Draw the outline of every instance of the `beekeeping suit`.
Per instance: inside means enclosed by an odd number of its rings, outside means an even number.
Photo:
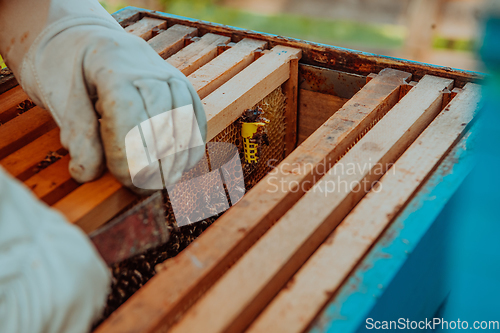
[[[201,103],[195,91],[184,76],[155,53],[144,40],[126,33],[96,0],[0,0],[0,53],[24,90],[36,104],[50,111],[61,130],[61,143],[70,152],[69,172],[78,182],[87,182],[100,176],[105,166],[122,183],[140,193],[141,189],[133,186],[126,155],[125,138],[129,131],[151,117],[165,113],[162,130],[153,132],[157,153],[174,155],[163,169],[164,181],[170,183],[177,181],[185,170],[196,163],[203,156],[204,150],[184,150],[193,144],[194,133],[201,133],[204,141],[206,130],[206,119]],[[93,320],[103,308],[110,277],[106,267],[84,234],[77,228],[69,225],[62,216],[36,200],[21,184],[0,170],[0,333],[17,332],[87,332]],[[168,111],[190,105],[194,112]]]

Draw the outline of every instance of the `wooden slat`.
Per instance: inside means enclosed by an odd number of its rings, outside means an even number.
[[[267,43],[263,41],[248,39],[243,39],[232,47],[227,50],[213,60],[190,75],[188,78],[202,100],[203,99],[242,70],[253,62],[254,58],[253,52],[257,49],[265,47]]]
[[[38,163],[44,159],[50,151],[61,153],[60,154],[67,153],[63,148],[60,142],[60,131],[58,126],[27,145],[1,160],[0,163],[9,174],[23,181],[35,174],[34,169]]]
[[[212,139],[226,127],[240,117],[245,108],[253,106],[286,81],[290,76],[290,60],[295,59],[299,59],[301,55],[301,50],[282,46],[276,46],[268,53],[261,57],[231,79],[223,85],[212,94],[202,100],[209,125],[207,128],[207,141]]]
[[[137,196],[123,186],[107,171],[100,179],[82,185],[72,192],[54,204],[53,207],[63,213],[70,222],[76,224],[83,230],[88,233],[94,230],[105,222],[111,218],[128,205],[137,199]]]
[[[387,112],[398,100],[400,87],[411,75],[403,72],[387,69],[382,72],[362,89],[307,140],[287,157],[278,168],[263,179],[236,204],[223,215],[195,241],[186,249],[174,258],[166,270],[161,271],[154,277],[137,293],[114,313],[112,319],[103,323],[96,331],[100,333],[116,333],[129,330],[146,333],[153,332],[160,328],[168,328],[180,313],[205,290],[210,287],[223,272],[234,262],[278,219],[294,204],[315,181],[331,162],[336,160],[374,120]],[[270,191],[270,184],[279,184],[281,180],[288,184],[296,182],[297,186],[283,191]],[[310,166],[304,173],[292,172],[296,166]]]
[[[0,159],[4,158],[8,155],[21,148],[45,133],[56,127],[56,124],[53,120],[49,112],[39,107],[35,107],[0,126]]]
[[[214,285],[201,299],[186,312],[179,322],[172,327],[168,332],[239,332],[249,325],[254,318],[313,252],[370,188],[371,184],[378,180],[387,167],[401,154],[441,110],[442,96],[441,91],[445,88],[451,88],[454,81],[426,75],[413,90],[390,111],[309,191],[221,278]],[[343,169],[351,167],[350,172]]]
[[[195,21],[170,14],[155,12],[153,15],[167,19],[170,24],[183,24],[190,25],[194,23],[201,30],[209,32],[223,34],[229,36],[233,35],[237,38],[251,38],[265,40],[274,45],[283,45],[303,49],[303,62],[312,65],[366,76],[372,73],[377,73],[385,68],[390,68],[413,73],[415,81],[427,74],[454,79],[457,87],[461,87],[468,82],[481,83],[484,79],[484,74],[446,67],[414,62],[406,60],[364,53],[313,42],[308,42],[302,40],[248,30],[235,29],[231,27],[204,21]],[[145,11],[137,9],[121,10],[115,17],[125,24],[136,19]]]
[[[70,155],[68,154],[62,158],[25,181],[25,185],[29,187],[37,197],[49,205],[53,204],[79,186],[77,182],[73,180],[69,172],[69,167]]]
[[[300,89],[299,94],[298,123],[298,145],[303,142],[337,111],[348,101],[348,99],[342,98],[336,96]]]
[[[186,37],[193,37],[197,35],[197,29],[195,28],[176,24],[165,31],[150,39],[147,43],[164,59],[169,57],[184,47],[184,41]]]
[[[401,99],[414,87],[416,86],[417,82],[413,81],[412,81],[407,84],[406,84],[401,87],[400,98]]]
[[[230,37],[207,33],[199,40],[187,46],[166,60],[169,63],[180,70],[183,74],[187,76],[191,74],[199,68],[217,56],[217,45],[222,43],[226,44],[230,42]]]
[[[162,29],[167,29],[167,22],[164,20],[149,17],[145,17],[133,24],[125,28],[125,31],[132,34],[142,38],[148,41],[152,36],[153,32],[151,31],[155,28]]]
[[[13,118],[17,115],[19,111],[17,108],[18,105],[24,101],[29,99],[29,98],[19,85],[16,87],[11,89],[3,94],[0,95],[0,123],[4,123]]]
[[[298,98],[298,59],[292,59],[290,63],[290,72],[289,79],[283,84],[283,91],[286,97],[286,102],[285,117],[286,121],[285,136],[285,156],[288,156],[295,148],[297,144],[297,139],[298,125],[297,121],[298,113],[298,106],[297,102]]]
[[[463,91],[428,127],[382,178],[378,188],[367,195],[342,222],[293,278],[288,288],[283,289],[246,332],[252,333],[263,332],[303,332],[312,320],[339,287],[346,277],[368,250],[372,244],[410,199],[423,181],[434,169],[458,139],[472,119],[480,101],[480,86],[468,83]]]
[[[59,207],[62,212],[69,218],[71,222],[75,223],[81,227],[85,231],[90,232],[104,223],[122,209],[138,198],[118,183],[111,175],[107,175],[93,182],[87,183],[83,185],[66,197],[60,200],[55,206]],[[80,197],[93,198],[84,204],[86,205],[79,204],[79,209],[75,211],[73,207]],[[101,192],[104,187],[105,193],[100,196],[92,196],[92,193],[96,193]],[[104,200],[113,204],[107,206],[100,200]],[[248,104],[247,107],[249,107],[253,104]],[[209,120],[209,128],[211,124]]]

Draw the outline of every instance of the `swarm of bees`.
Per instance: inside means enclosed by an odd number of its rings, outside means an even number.
[[[111,292],[108,296],[108,302],[100,320],[94,324],[95,328],[151,278],[161,270],[173,264],[169,259],[176,256],[207,229],[222,213],[193,224],[186,225],[179,228],[174,216],[168,193],[165,190],[164,195],[167,223],[170,233],[170,238],[168,242],[155,248],[149,250],[145,253],[115,264],[110,267],[113,276]],[[251,138],[254,143],[269,145],[269,141],[274,142],[271,150],[265,148],[261,156],[264,163],[268,159],[280,160],[284,146],[283,139],[277,138],[284,130],[284,120],[283,116],[285,101],[281,90],[276,90],[260,103],[264,109],[257,107],[246,110],[240,119],[229,126],[216,137],[212,142],[231,142],[240,148],[240,159],[243,160],[241,126],[242,122],[260,122],[267,123],[267,119],[263,117],[265,109],[272,122],[264,127]],[[202,216],[203,212],[197,208],[198,200],[206,206],[214,208],[213,214],[217,210],[218,206],[230,199],[219,191],[200,191],[199,195],[192,199],[192,203],[188,205],[192,211],[193,216]],[[243,164],[243,171],[245,182],[245,188],[248,190],[270,171],[266,164],[261,162],[257,164]],[[229,169],[222,172],[236,172],[236,168],[232,164]],[[231,175],[227,179],[240,179]],[[240,191],[246,191],[243,187]],[[230,187],[235,188],[234,184]]]
[[[168,242],[157,247],[149,250],[145,253],[115,264],[110,267],[112,278],[111,292],[108,296],[107,304],[101,318],[94,325],[95,328],[131,296],[138,290],[162,268],[161,264],[174,257],[184,249],[221,215],[217,215],[196,223],[179,228],[174,223],[172,218],[169,222],[170,237]]]

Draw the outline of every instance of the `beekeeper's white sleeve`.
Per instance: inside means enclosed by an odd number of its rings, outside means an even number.
[[[22,184],[8,175],[0,167],[0,333],[79,333],[88,332],[95,316],[99,315],[104,306],[110,283],[110,275],[108,269],[84,233],[76,227],[68,223],[63,216],[40,201]]]

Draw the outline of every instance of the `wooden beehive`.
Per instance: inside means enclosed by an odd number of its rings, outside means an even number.
[[[384,239],[397,239],[390,231],[408,218],[408,207],[436,186],[434,179],[446,172],[467,146],[471,124],[480,99],[479,74],[383,57],[243,30],[128,7],[114,16],[128,31],[144,38],[160,55],[187,75],[200,95],[207,111],[209,140],[232,124],[245,108],[253,106],[281,86],[287,96],[284,160],[185,250],[164,264],[162,270],[95,330],[100,333],[127,332],[301,332],[312,327],[321,331],[333,316],[326,311],[346,297],[349,278],[366,270],[363,266]],[[0,95],[0,133],[4,139],[0,148],[1,165],[32,188],[38,196],[66,215],[69,220],[89,232],[138,199],[108,174],[94,182],[82,185],[71,180],[67,171],[68,155],[36,174],[32,168],[51,151],[64,155],[58,139],[58,130],[47,112],[36,106],[16,117],[18,105],[27,98],[18,86]],[[343,183],[360,185],[340,187]],[[354,169],[348,172],[344,169],[352,165]]]
[[[146,17],[127,27],[126,31],[148,40],[149,44],[167,61],[187,76],[199,95],[206,111],[208,126],[207,141],[211,140],[237,120],[245,109],[252,107],[276,89],[283,85],[283,93],[289,97],[284,117],[289,121],[289,130],[294,128],[297,92],[297,65],[301,50],[282,46],[267,49],[267,42],[253,39],[245,39],[228,46],[232,38],[223,35],[207,33],[199,37],[196,28],[176,24],[167,29],[165,20]],[[18,85],[0,96],[0,120],[3,124],[0,134],[3,138],[0,153],[1,165],[12,175],[25,182],[41,200],[61,211],[67,218],[87,232],[92,231],[138,200],[136,196],[119,184],[109,172],[96,181],[81,185],[72,180],[68,171],[69,156],[59,143],[59,130],[48,112],[31,104],[27,96]],[[54,151],[61,159],[43,170],[38,170],[37,165]],[[295,131],[290,130],[282,137],[289,149],[295,145]],[[196,42],[191,38],[196,36]]]

